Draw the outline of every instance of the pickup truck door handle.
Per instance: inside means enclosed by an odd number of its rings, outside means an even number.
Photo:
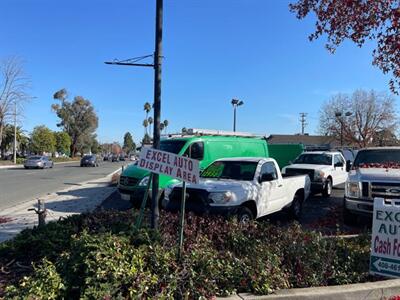
[[[284,185],[280,184],[279,183],[278,187],[282,187]]]

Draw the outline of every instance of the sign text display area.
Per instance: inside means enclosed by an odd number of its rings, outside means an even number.
[[[390,277],[400,277],[400,206],[395,204],[400,203],[400,200],[392,200],[386,203],[384,199],[380,198],[375,198],[374,201],[373,222],[371,248],[370,273]]]
[[[138,165],[139,168],[144,169],[157,174],[162,174],[190,183],[198,183],[199,179],[199,162],[196,160],[190,158],[177,155],[172,153],[154,149],[150,148],[143,148],[140,154]]]

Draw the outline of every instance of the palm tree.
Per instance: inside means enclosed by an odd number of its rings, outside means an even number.
[[[146,118],[143,122],[143,125],[145,129],[145,136],[147,133],[148,121]]]
[[[149,102],[146,102],[144,105],[144,110],[146,113],[146,120],[148,117],[148,115],[152,108]]]
[[[152,131],[151,126],[153,123],[153,118],[152,117],[148,117],[147,121],[148,119],[149,128],[149,132],[150,130],[149,134],[151,137],[151,133]]]
[[[164,123],[161,123],[160,126],[160,131],[162,132],[165,128],[165,127]]]
[[[168,120],[164,120],[163,124],[166,131],[167,126],[168,128],[169,122]]]

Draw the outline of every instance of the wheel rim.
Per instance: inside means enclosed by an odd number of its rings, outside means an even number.
[[[251,217],[247,214],[242,214],[240,217],[239,221],[241,222],[239,223],[245,224],[250,222],[251,221]]]
[[[332,189],[332,185],[330,181],[328,181],[327,191],[330,196]]]

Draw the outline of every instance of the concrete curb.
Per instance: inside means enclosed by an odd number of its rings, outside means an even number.
[[[2,165],[1,164],[0,169],[8,169],[19,168],[23,168],[23,165],[21,164],[17,165]],[[58,162],[53,163],[56,165],[63,164],[75,163],[80,161],[77,160],[75,161]]]
[[[320,299],[329,300],[346,300],[361,299],[365,300],[380,299],[388,299],[393,296],[400,295],[400,279],[391,279],[382,281],[333,286],[309,288],[300,288],[288,289],[277,291],[274,294],[262,296],[258,296],[250,294],[240,294],[227,297],[219,297],[216,299],[235,300],[280,300],[284,299],[295,300],[316,300]]]

